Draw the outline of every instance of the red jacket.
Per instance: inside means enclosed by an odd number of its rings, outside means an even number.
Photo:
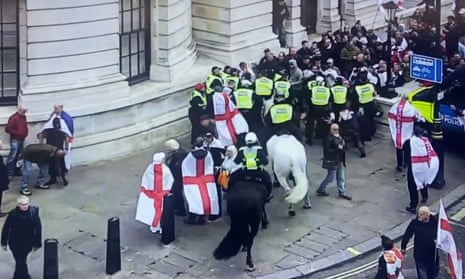
[[[20,140],[24,140],[28,135],[28,131],[27,120],[25,115],[20,115],[20,114],[16,112],[16,113],[10,116],[8,122],[8,123],[5,129],[6,133],[10,134],[11,139]]]

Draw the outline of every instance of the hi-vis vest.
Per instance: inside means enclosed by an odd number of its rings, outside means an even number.
[[[289,96],[289,90],[291,86],[291,84],[287,81],[276,81],[274,87],[275,85],[276,92],[277,90],[278,95],[284,96],[286,98],[290,97]]]
[[[312,93],[311,100],[312,104],[318,106],[324,106],[328,105],[330,96],[330,89],[324,86],[314,86],[312,89]]]
[[[243,162],[243,167],[248,170],[256,170],[260,168],[257,156],[258,150],[261,147],[256,146],[250,147],[245,146],[240,148],[240,151],[242,151],[244,156]]]
[[[194,98],[199,97],[201,101],[200,106],[203,109],[205,109],[207,105],[207,103],[206,96],[205,96],[200,92],[196,90],[195,90],[191,93],[189,101],[190,103]]]
[[[336,85],[331,88],[331,91],[333,96],[334,104],[336,104],[341,105],[346,103],[347,91],[347,87],[340,85]]]
[[[218,80],[222,85],[223,83],[223,82],[220,77],[217,76],[212,74],[209,74],[206,80],[206,92],[207,94],[211,94],[215,92],[214,88],[211,88],[211,86],[214,80]]]
[[[273,79],[274,83],[275,82],[282,78],[282,75],[278,73],[275,73]]]
[[[226,79],[231,76],[230,74],[223,72],[222,73],[221,71],[220,76],[223,82],[223,84],[226,84]]]
[[[272,123],[275,124],[281,124],[292,120],[293,114],[293,109],[291,105],[289,104],[276,104],[278,105],[273,105],[270,109],[269,113],[270,113]]]
[[[236,103],[236,108],[239,109],[252,109],[253,105],[253,90],[244,88],[236,89],[233,93]]]
[[[255,80],[255,91],[258,96],[269,96],[272,94],[273,84],[273,80],[270,79],[266,77],[261,77]]]
[[[372,84],[371,83],[367,83],[365,84],[356,86],[355,89],[357,94],[359,98],[359,103],[362,104],[366,104],[371,102],[374,100],[374,96],[375,90]]]
[[[226,77],[224,81],[224,85],[227,86],[228,86],[230,81],[233,81],[234,83],[234,89],[236,90],[238,88],[239,82],[240,81],[239,77],[230,75],[231,76]]]

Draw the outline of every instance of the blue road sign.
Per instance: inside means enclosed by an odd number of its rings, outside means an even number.
[[[436,83],[442,83],[443,77],[443,60],[433,57],[426,56],[414,54],[410,58],[410,77],[416,79],[424,80]]]

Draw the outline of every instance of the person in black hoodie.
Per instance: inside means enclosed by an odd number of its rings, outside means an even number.
[[[435,242],[437,235],[437,230],[438,222],[437,217],[430,213],[430,209],[426,206],[421,206],[418,210],[418,214],[417,218],[412,220],[404,233],[401,244],[401,250],[404,255],[408,242],[414,234],[414,256],[417,272],[418,279],[435,279],[439,271],[439,258]]]
[[[181,147],[178,141],[174,139],[170,139],[165,142],[164,147],[166,155],[165,162],[168,167],[173,175],[174,181],[171,191],[174,196],[174,209],[175,215],[180,216],[186,216],[185,204],[183,194],[182,170],[181,166],[182,162],[186,155],[186,151]]]
[[[3,217],[4,217],[8,214],[6,213],[1,211],[1,207],[3,194],[3,191],[5,191],[9,189],[9,184],[10,182],[7,169],[5,164],[4,163],[3,158],[0,154],[0,218]],[[2,147],[2,142],[0,139],[0,150]]]
[[[3,227],[1,235],[1,245],[4,250],[7,251],[7,244],[12,252],[12,253],[16,263],[13,279],[27,279],[31,278],[28,271],[27,262],[27,256],[32,250],[36,250],[41,247],[41,223],[39,215],[39,209],[29,205],[29,198],[25,196],[20,196],[17,201],[17,207],[10,211]]]

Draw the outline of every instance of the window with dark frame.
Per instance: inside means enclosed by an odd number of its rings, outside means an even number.
[[[0,105],[13,105],[17,104],[17,99],[19,88],[19,58],[18,35],[18,6],[17,1],[7,0],[0,0]]]
[[[150,0],[120,0],[120,72],[125,75],[130,83],[136,83],[148,79],[149,75],[150,57]]]

